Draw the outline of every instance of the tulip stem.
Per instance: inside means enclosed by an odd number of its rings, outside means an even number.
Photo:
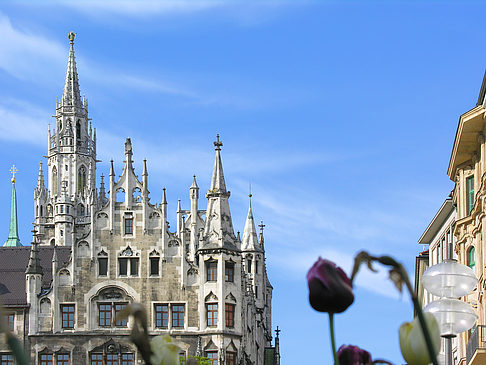
[[[333,353],[334,361],[334,365],[339,365],[339,360],[337,356],[335,341],[334,321],[334,313],[330,312],[329,313],[330,329],[330,333],[332,349]]]

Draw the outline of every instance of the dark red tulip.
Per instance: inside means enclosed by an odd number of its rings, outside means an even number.
[[[372,361],[370,353],[356,346],[350,345],[342,345],[339,349],[337,354],[340,365],[368,365],[372,363]]]
[[[342,269],[329,260],[325,260],[319,257],[307,274],[307,278],[309,289],[309,300],[312,307],[319,312],[340,313],[346,310],[354,302],[354,295],[352,289],[352,285],[350,280]]]

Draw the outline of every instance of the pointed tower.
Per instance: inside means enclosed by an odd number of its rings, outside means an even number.
[[[11,174],[12,172],[12,177],[11,181],[12,183],[11,202],[10,225],[9,235],[7,240],[4,244],[5,247],[15,247],[22,246],[18,234],[17,210],[17,204],[15,184],[16,180],[15,175],[18,171],[14,164],[10,170]]]
[[[37,185],[34,191],[34,204],[35,210],[34,214],[36,226],[42,227],[41,222],[45,224],[46,218],[48,214],[47,210],[48,198],[47,189],[45,188],[44,179],[43,166],[41,161],[39,165],[38,180]],[[44,233],[43,230],[39,230],[39,233]]]
[[[41,238],[40,244],[47,244],[70,245],[74,240],[74,233],[70,237],[66,237],[66,229],[59,224],[63,221],[59,215],[66,214],[68,208],[76,227],[70,227],[70,232],[82,233],[89,230],[90,217],[88,213],[92,206],[97,205],[96,186],[96,140],[89,123],[87,101],[81,97],[74,48],[75,33],[71,32],[69,36],[70,47],[63,93],[60,102],[56,102],[56,121],[55,128],[49,128],[48,147],[48,184],[45,202],[36,201],[39,211],[35,223]],[[44,215],[40,214],[41,208]]]
[[[237,241],[234,232],[228,200],[230,196],[230,192],[226,190],[226,186],[221,158],[221,148],[223,144],[220,140],[218,133],[217,139],[214,143],[216,153],[214,166],[210,189],[205,196],[208,198],[208,205],[206,215],[206,223],[204,231],[205,240],[204,245],[207,247],[223,247],[236,250],[239,250],[236,244]]]
[[[263,252],[263,251],[258,240],[257,233],[255,226],[252,210],[251,199],[253,194],[249,193],[249,209],[247,217],[245,224],[243,235],[241,246],[242,251],[249,251],[254,252],[256,251]]]

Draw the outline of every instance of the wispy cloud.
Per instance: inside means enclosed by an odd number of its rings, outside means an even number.
[[[20,143],[26,143],[38,146],[46,146],[47,142],[47,125],[49,122],[49,113],[26,102],[12,99],[4,100],[0,103],[0,139],[4,140],[13,141]],[[39,137],[44,135],[45,138]]]

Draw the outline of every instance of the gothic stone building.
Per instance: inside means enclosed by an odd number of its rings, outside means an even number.
[[[34,243],[29,247],[20,247],[17,234],[15,188],[13,184],[11,232],[5,246],[0,249],[0,299],[5,307],[5,315],[12,330],[24,343],[34,364],[48,365],[53,364],[130,365],[143,363],[129,337],[131,320],[116,320],[117,313],[129,303],[136,302],[143,304],[148,314],[150,335],[169,334],[181,345],[181,363],[186,356],[205,356],[213,360],[213,364],[264,364],[265,350],[271,348],[271,310],[272,288],[267,277],[262,223],[258,236],[250,206],[242,238],[235,236],[229,205],[230,193],[226,187],[223,171],[219,135],[215,143],[215,159],[211,185],[206,195],[208,207],[200,209],[199,190],[195,176],[189,189],[190,209],[184,210],[178,203],[176,231],[171,231],[167,218],[167,205],[165,189],[161,203],[152,204],[149,197],[147,164],[144,160],[141,182],[135,173],[132,160],[133,151],[130,139],[125,141],[125,160],[121,176],[117,177],[112,160],[107,188],[102,176],[98,190],[96,178],[96,131],[89,123],[87,102],[80,94],[73,44],[75,36],[71,33],[67,71],[62,99],[56,103],[56,126],[48,134],[47,169],[47,187],[41,163],[34,195]],[[1,364],[12,364],[12,356],[6,346],[0,348]]]

